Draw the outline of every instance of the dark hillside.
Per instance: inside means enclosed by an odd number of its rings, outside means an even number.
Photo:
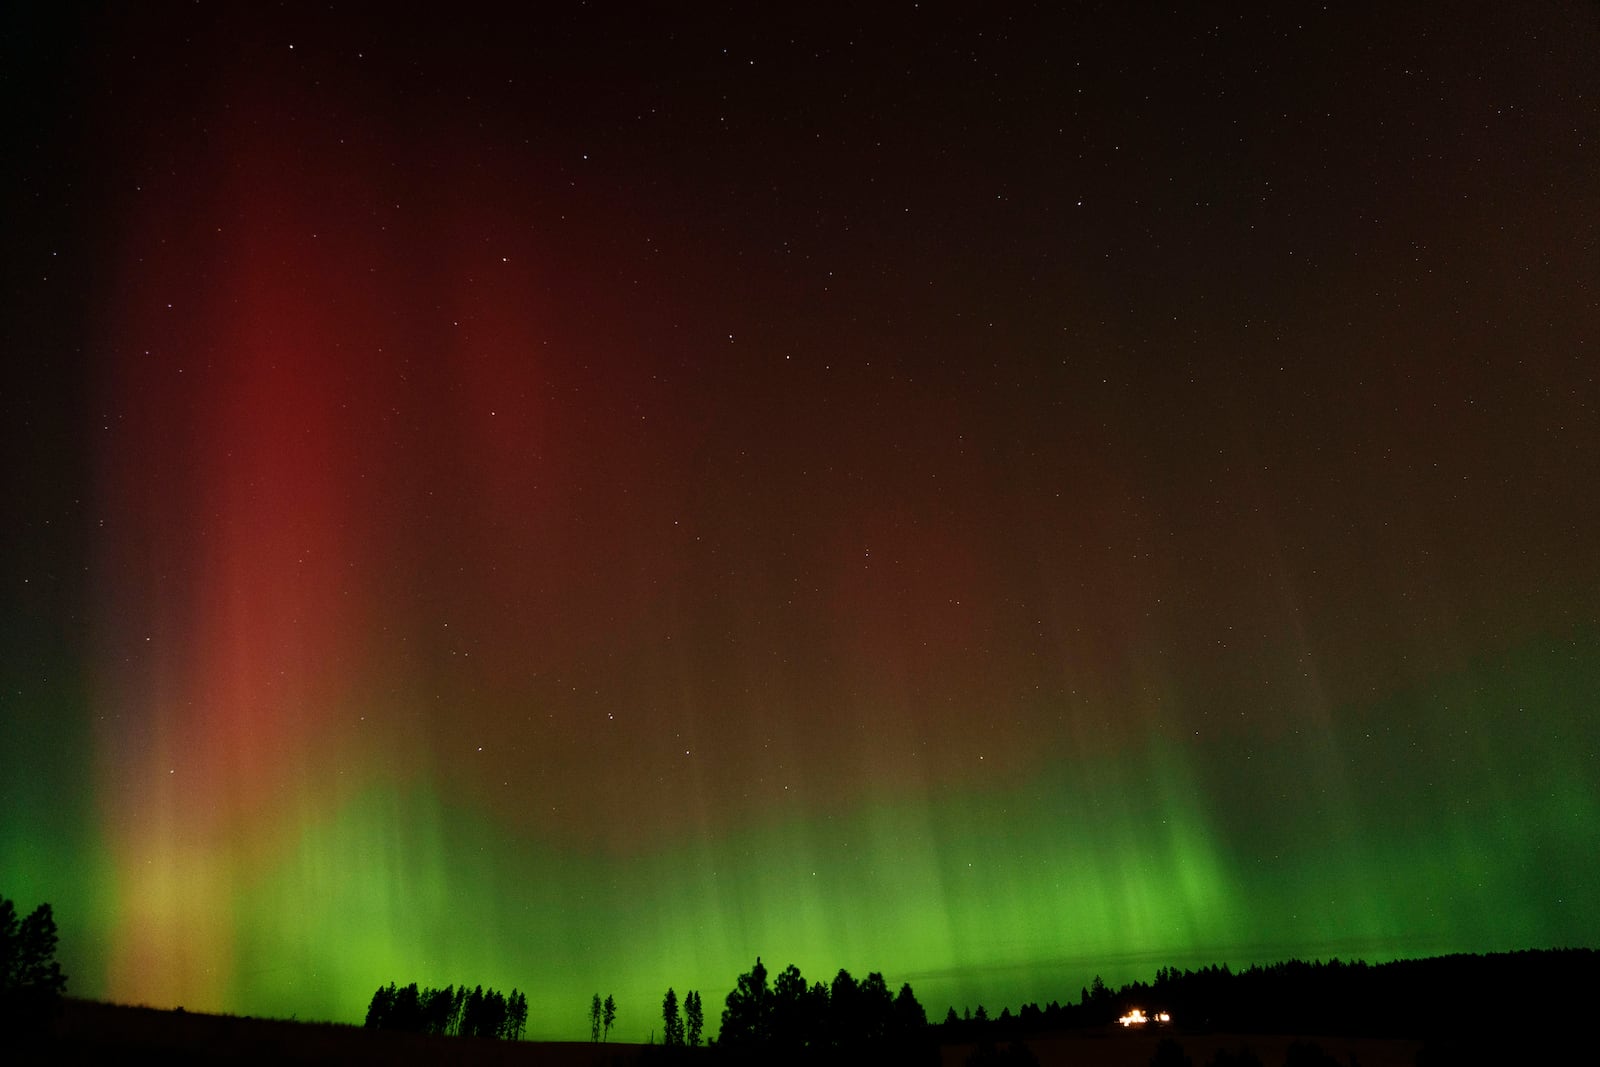
[[[353,1025],[297,1022],[114,1005],[67,998],[46,1043],[28,1050],[28,1058],[37,1063],[76,1064],[133,1062],[181,1065],[247,1065],[290,1064],[365,1065],[457,1064],[487,1067],[530,1064],[619,1067],[637,1062],[644,1047],[620,1044],[598,1046],[581,1042],[508,1042],[484,1039],[429,1036],[368,1030]]]

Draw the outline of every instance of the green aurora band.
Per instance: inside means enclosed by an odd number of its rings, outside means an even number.
[[[1185,22],[1152,44],[1142,16],[1070,8],[999,35],[861,11],[862,27],[775,31],[753,6],[726,30],[641,12],[630,34],[557,5],[530,5],[523,33],[258,5],[21,9],[63,32],[5,35],[31,137],[8,142],[6,351],[38,353],[6,381],[0,678],[0,894],[54,905],[71,994],[186,1009],[357,1022],[378,985],[478,983],[529,995],[529,1037],[582,1039],[592,993],[618,998],[618,1040],[648,1040],[666,987],[703,992],[709,1024],[754,958],[826,981],[841,967],[911,984],[928,1012],[1074,999],[1097,973],[1114,986],[1166,967],[1595,945],[1600,932],[1600,409],[1594,381],[1595,169],[1596,15],[1586,6],[1487,5],[1465,17],[1303,11],[1311,31],[1280,37],[1274,18],[1240,19],[1236,41]],[[905,63],[846,61],[835,34]]]
[[[633,856],[606,856],[532,843],[479,808],[450,802],[427,784],[372,780],[291,826],[281,852],[230,878],[228,974],[203,965],[165,989],[167,1002],[195,1009],[357,1020],[370,988],[390,979],[443,983],[465,980],[527,991],[533,1008],[530,1037],[579,1038],[590,990],[615,994],[623,1008],[618,1039],[646,1039],[664,986],[702,989],[716,1001],[758,954],[824,979],[840,966],[911,982],[929,1010],[1072,998],[1094,973],[1120,984],[1165,965],[1246,964],[1293,956],[1379,959],[1563,943],[1600,920],[1590,869],[1572,843],[1593,839],[1600,809],[1586,757],[1571,735],[1530,733],[1502,709],[1537,704],[1544,719],[1586,731],[1586,704],[1600,685],[1600,660],[1591,637],[1585,647],[1535,648],[1362,711],[1361,719],[1418,723],[1412,743],[1439,752],[1432,781],[1416,781],[1410,761],[1385,760],[1362,733],[1322,739],[1319,746],[1356,754],[1336,758],[1299,738],[1256,748],[1253,773],[1232,755],[1158,741],[1133,748],[1116,761],[1058,766],[1018,784],[870,803],[818,818],[796,810],[717,835],[685,835]],[[116,938],[117,892],[63,899],[64,959],[78,993],[118,995],[96,983],[94,946]],[[34,872],[13,890],[25,901],[70,884],[117,886],[117,871],[79,883],[25,835],[31,820],[12,811],[5,840],[9,869]],[[1527,773],[1508,777],[1483,762],[1486,753]]]

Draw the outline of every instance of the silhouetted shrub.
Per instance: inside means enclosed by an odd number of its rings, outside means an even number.
[[[67,981],[54,957],[57,943],[57,931],[50,904],[44,902],[19,921],[15,905],[10,899],[0,897],[0,1028],[0,1032],[15,1034],[38,1030],[56,1011]]]

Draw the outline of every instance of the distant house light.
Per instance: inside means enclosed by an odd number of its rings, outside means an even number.
[[[1126,1028],[1145,1025],[1152,1022],[1159,1024],[1168,1024],[1171,1020],[1170,1014],[1166,1012],[1158,1012],[1148,1016],[1139,1008],[1132,1008],[1128,1013],[1118,1018],[1119,1024]]]

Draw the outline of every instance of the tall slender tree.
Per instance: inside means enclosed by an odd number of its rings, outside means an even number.
[[[525,1032],[528,1013],[526,994],[514,989],[507,1001],[506,1037],[511,1040],[520,1040]]]
[[[614,1025],[617,1014],[617,1006],[612,995],[608,994],[603,1004],[603,1019],[605,1039],[609,1040],[609,1031]]]
[[[450,1007],[446,1033],[455,1036],[461,1034],[461,1025],[467,997],[467,991],[463,982],[455,987]]]
[[[593,1043],[599,1043],[601,1039],[602,1011],[602,1001],[600,995],[597,991],[593,996],[590,1007],[591,1039]]]
[[[684,998],[686,1038],[687,1046],[692,1048],[700,1046],[703,1029],[703,1010],[700,992],[691,989]]]
[[[684,1043],[684,1025],[679,1010],[679,1002],[674,990],[669,986],[663,1001],[662,1014],[664,1026],[663,1044],[669,1047],[679,1046]]]

